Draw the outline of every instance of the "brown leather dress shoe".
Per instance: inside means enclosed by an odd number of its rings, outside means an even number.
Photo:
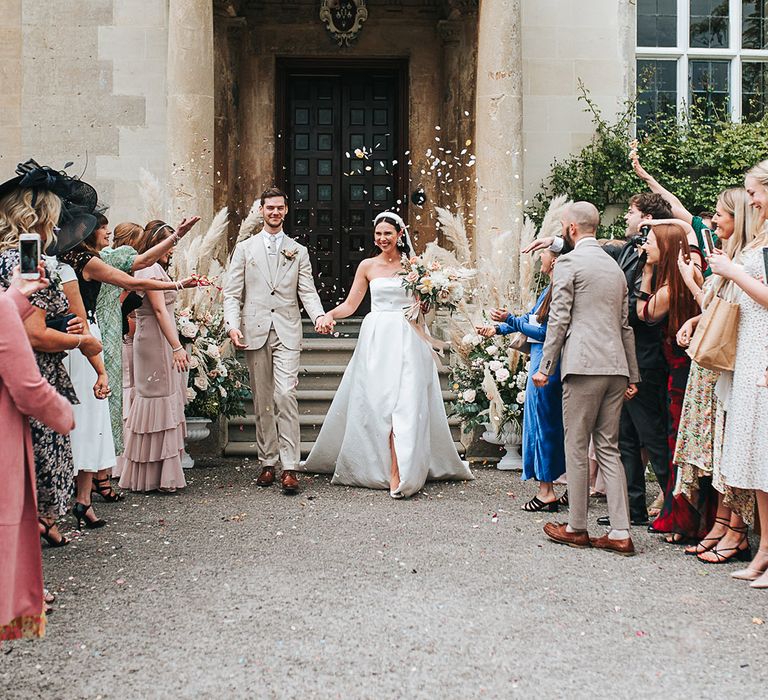
[[[275,479],[275,471],[273,466],[267,466],[262,468],[259,476],[256,481],[257,485],[261,487],[266,487],[270,486],[274,483]]]
[[[623,556],[634,556],[636,552],[631,538],[619,539],[610,539],[607,535],[596,538],[590,538],[591,545],[595,548],[605,549],[614,552]]]
[[[558,523],[550,522],[544,525],[544,531],[547,536],[555,542],[577,548],[587,548],[591,547],[588,531],[568,532],[566,523]]]
[[[282,471],[281,480],[281,485],[284,493],[289,494],[298,492],[299,482],[295,472],[291,470]]]

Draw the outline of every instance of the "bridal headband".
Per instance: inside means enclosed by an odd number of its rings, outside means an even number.
[[[388,218],[396,222],[401,229],[405,230],[407,227],[404,221],[397,213],[389,211],[385,211],[380,213],[375,217],[374,222],[374,227],[378,224],[380,220]]]

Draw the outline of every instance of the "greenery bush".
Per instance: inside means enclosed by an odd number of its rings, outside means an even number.
[[[768,117],[756,122],[736,123],[711,115],[700,105],[692,105],[681,120],[674,115],[660,116],[638,136],[638,152],[642,165],[665,187],[679,197],[692,213],[713,209],[718,193],[728,187],[743,185],[744,172],[754,164],[768,157]],[[591,112],[595,130],[592,141],[578,153],[554,162],[550,174],[535,197],[527,214],[539,225],[553,196],[564,194],[575,200],[586,200],[596,204],[602,215],[610,206],[618,206],[623,211],[611,221],[604,220],[598,235],[602,237],[622,237],[624,232],[623,214],[629,198],[634,194],[645,190],[646,186],[633,172],[629,158],[630,147],[635,119],[635,103],[628,103],[624,112],[611,123],[605,120],[584,86],[580,85],[579,99],[586,104],[585,111]]]

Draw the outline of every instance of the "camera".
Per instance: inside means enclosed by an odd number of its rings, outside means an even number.
[[[639,227],[639,234],[630,240],[635,247],[639,247],[643,245],[647,242],[648,235],[651,230],[651,226],[648,224],[644,224]]]

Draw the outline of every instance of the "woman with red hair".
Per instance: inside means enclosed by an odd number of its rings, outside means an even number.
[[[681,251],[685,260],[703,261],[700,250],[693,242],[684,222],[670,220],[663,222],[653,222],[646,242],[642,247],[646,257],[637,304],[637,316],[649,324],[664,324],[665,330],[662,349],[669,368],[667,391],[670,423],[669,428],[669,455],[675,455],[677,436],[691,360],[676,341],[677,330],[689,319],[698,314],[699,310],[678,270],[678,257]],[[659,484],[665,496],[663,508],[659,516],[650,527],[651,532],[672,533],[665,538],[668,543],[679,543],[707,532],[710,513],[701,514],[683,497],[673,495],[677,472],[674,460],[670,460],[670,477],[668,484]],[[696,265],[697,282],[702,283],[701,265]]]

